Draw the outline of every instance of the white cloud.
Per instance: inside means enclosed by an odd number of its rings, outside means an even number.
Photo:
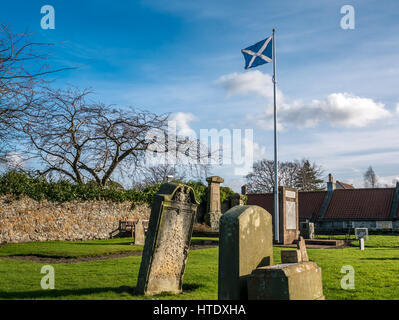
[[[299,102],[295,102],[291,104],[285,104],[281,106],[279,115],[283,123],[294,123],[300,127],[312,127],[321,122],[329,122],[332,126],[347,127],[363,127],[375,121],[388,117],[391,114],[385,108],[384,104],[375,102],[372,99],[359,97],[348,93],[334,93],[322,100],[314,100],[309,104]]]
[[[173,114],[172,114],[170,118],[170,121],[174,121],[176,122],[177,132],[178,135],[190,137],[195,137],[197,136],[194,130],[191,128],[190,123],[194,121],[198,121],[197,117],[191,113],[178,112]]]
[[[396,114],[399,114],[399,103],[397,103],[396,108]]]
[[[257,70],[240,74],[234,73],[222,76],[216,81],[226,90],[228,98],[235,95],[241,95],[256,94],[271,100],[273,99],[273,85],[271,76],[263,73]],[[277,95],[279,101],[283,98],[282,93],[278,90]]]
[[[366,98],[347,93],[333,93],[321,100],[314,100],[308,103],[298,100],[287,102],[282,92],[277,91],[278,105],[278,113],[279,129],[292,125],[300,128],[309,127],[313,127],[323,122],[327,122],[331,125],[337,127],[364,127],[375,121],[386,118],[390,116],[390,112],[386,109],[384,104],[376,102],[370,98]],[[251,94],[261,96],[267,98],[267,108],[261,103],[263,110],[262,112],[247,113],[247,120],[255,122],[257,126],[266,129],[273,129],[273,112],[271,102],[273,98],[273,89],[272,80],[270,76],[259,71],[251,71],[240,74],[234,73],[220,77],[217,83],[221,85],[226,91],[229,98],[235,95],[247,95]]]
[[[17,152],[9,152],[11,153],[7,153],[5,157],[7,167],[12,168],[20,168],[24,167],[25,163],[25,161],[21,153]]]

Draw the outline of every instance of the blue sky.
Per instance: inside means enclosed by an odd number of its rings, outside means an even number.
[[[245,71],[241,49],[260,41],[277,29],[277,59],[280,118],[279,148],[281,161],[308,158],[323,166],[326,176],[330,171],[336,179],[362,186],[362,174],[371,164],[382,182],[390,184],[399,176],[399,94],[397,90],[399,83],[399,3],[395,0],[374,1],[370,0],[334,1],[329,0],[243,1],[85,1],[15,1],[2,4],[1,21],[11,25],[15,31],[32,31],[36,40],[61,43],[53,49],[53,64],[63,66],[79,66],[78,70],[65,72],[56,76],[58,86],[71,85],[94,88],[97,99],[107,103],[144,108],[156,112],[178,113],[182,128],[192,128],[196,133],[201,129],[254,129],[255,159],[273,158],[273,147],[271,81],[272,65],[268,64],[258,67],[253,71]],[[340,25],[342,5],[351,4],[355,10],[355,30],[343,30]],[[55,9],[55,30],[42,30],[40,7],[51,4]],[[238,190],[244,179],[232,173],[231,166],[214,168],[213,173],[223,176],[227,184]]]

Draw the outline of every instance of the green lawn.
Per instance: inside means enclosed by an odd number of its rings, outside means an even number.
[[[55,290],[41,290],[40,283],[41,278],[40,269],[46,263],[9,259],[4,257],[11,255],[36,255],[56,257],[78,257],[142,250],[142,247],[130,245],[131,239],[124,238],[101,241],[63,242],[31,243],[0,246],[0,283],[0,299],[217,299],[218,248],[190,251],[184,279],[184,293],[180,295],[162,295],[151,297],[135,296],[133,289],[136,284],[141,256],[136,256],[85,262],[52,264],[55,269]],[[378,236],[370,235],[370,241],[366,241],[366,251],[361,251],[355,247],[340,249],[308,249],[310,259],[318,264],[322,269],[324,294],[327,299],[398,299],[399,275],[399,236]],[[341,290],[340,282],[343,276],[340,272],[343,265],[352,265],[355,270],[355,290]],[[280,263],[280,248],[274,248],[275,263]]]

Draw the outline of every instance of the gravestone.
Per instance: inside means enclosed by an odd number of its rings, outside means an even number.
[[[193,225],[198,203],[195,198],[193,189],[183,184],[167,183],[162,185],[158,192],[154,197],[146,239],[142,257],[136,291],[141,294],[150,295],[164,293],[180,293],[182,290],[182,284],[185,267],[188,254]]]
[[[292,244],[294,240],[298,239],[299,231],[299,224],[298,193],[297,189],[286,187],[280,187],[279,190],[279,244]]]
[[[258,268],[248,277],[248,296],[249,300],[324,300],[321,270],[314,262],[303,262],[301,263],[290,263]]]
[[[355,228],[355,235],[357,240],[363,238],[366,240],[369,240],[368,235],[368,228]]]
[[[248,292],[246,279],[251,273],[256,268],[273,264],[273,245],[272,216],[265,210],[258,206],[236,206],[227,211],[220,219],[219,242],[219,265],[218,288],[218,298],[221,300],[246,300]]]
[[[300,235],[304,237],[306,239],[314,239],[314,224],[313,222],[303,221],[305,222],[300,222]]]
[[[134,229],[134,240],[135,240],[134,244],[137,245],[144,245],[145,243],[145,232],[143,223],[142,219],[139,219],[137,223],[135,224]]]
[[[212,230],[217,231],[219,230],[219,221],[222,214],[221,210],[220,191],[220,184],[224,182],[223,178],[217,176],[207,177],[206,181],[208,182],[208,195],[207,212],[205,218],[206,223],[210,226]]]
[[[230,206],[231,208],[237,205],[242,205],[244,204],[243,195],[238,193],[234,193],[230,198]]]
[[[282,250],[281,253],[281,262],[282,264],[289,263],[295,263],[308,262],[309,260],[307,252],[306,247],[305,241],[302,236],[300,236],[297,243],[297,250]]]

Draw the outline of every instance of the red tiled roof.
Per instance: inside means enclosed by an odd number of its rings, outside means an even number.
[[[272,193],[265,193],[261,194],[247,194],[248,199],[247,201],[247,205],[257,205],[263,208],[271,214],[273,215],[274,209],[274,194]]]
[[[299,192],[298,200],[299,204],[299,216],[300,218],[309,219],[313,216],[316,217],[321,208],[327,192],[325,191],[316,191],[312,192]]]
[[[372,189],[335,190],[332,197],[326,213],[323,218],[324,219],[389,219],[395,188],[375,188]]]
[[[353,185],[342,182],[337,180],[336,183],[340,184],[343,188],[344,189],[355,189]]]
[[[311,219],[312,215],[317,215],[323,203],[324,199],[326,195],[326,191],[316,191],[314,192],[299,192],[298,198],[299,204],[299,218]],[[273,214],[274,210],[274,197],[273,193],[266,193],[262,194],[248,194],[247,205],[257,205],[263,208],[269,212],[269,213]]]

